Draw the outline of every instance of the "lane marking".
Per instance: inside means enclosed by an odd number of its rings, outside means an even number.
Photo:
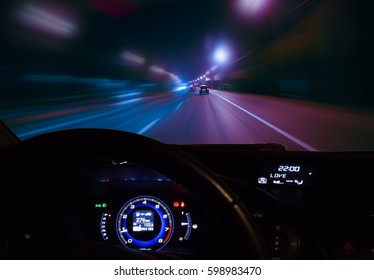
[[[290,140],[294,142],[309,151],[318,151],[317,149],[312,146],[311,146],[297,138],[288,133],[281,129],[268,122],[254,114],[240,106],[229,100],[215,93],[211,93],[214,95],[224,100],[239,109],[257,120],[276,131]]]
[[[110,104],[112,105],[110,106],[117,106],[124,105],[136,102],[145,99],[142,97],[138,98],[136,98],[128,100],[118,102]]]
[[[160,117],[156,119],[147,125],[137,132],[138,134],[142,134],[144,133],[154,126],[161,118],[162,117]]]
[[[68,121],[61,123],[53,125],[50,125],[46,127],[26,132],[22,133],[19,134],[18,137],[23,138],[30,137],[37,134],[49,132],[49,131],[62,128],[68,126],[91,120],[113,114],[117,112],[125,110],[125,108],[121,108],[113,110],[110,111],[97,114],[85,117],[84,117],[70,121]],[[108,106],[118,106],[133,103],[141,100],[144,98],[136,98],[132,99],[120,102],[113,103]]]
[[[176,111],[183,105],[185,101],[181,101],[183,102],[180,102],[178,106],[173,110]]]
[[[95,119],[96,118],[100,118],[105,116],[110,115],[123,110],[124,109],[120,109],[118,110],[114,110],[107,112],[105,112],[98,114],[77,119],[71,121],[67,121],[62,123],[47,126],[40,129],[36,129],[28,132],[18,134],[18,137],[22,139],[23,138],[28,137],[39,134],[40,133],[46,133],[56,129],[59,129],[68,126],[76,124]]]
[[[142,92],[129,92],[127,93],[121,94],[112,96],[109,98],[119,98],[117,99],[127,97],[134,96],[142,94]]]

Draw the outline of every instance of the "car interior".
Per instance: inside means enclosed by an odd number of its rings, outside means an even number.
[[[8,259],[78,258],[101,259],[110,258],[169,259],[239,259],[244,258],[269,259],[373,259],[374,249],[372,241],[374,212],[372,203],[373,195],[371,176],[373,157],[372,153],[352,152],[288,152],[279,144],[239,145],[170,145],[136,134],[104,129],[74,129],[49,133],[9,145],[1,151],[2,200],[1,207],[1,257]]]
[[[153,1],[107,0],[14,0],[1,3],[0,16],[0,260],[347,260],[374,260],[374,107],[370,39],[372,16],[369,1],[341,0],[157,0]]]

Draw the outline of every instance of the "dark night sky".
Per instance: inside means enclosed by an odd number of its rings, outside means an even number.
[[[151,65],[156,65],[176,74],[184,81],[200,76],[214,64],[213,53],[220,44],[224,44],[229,48],[231,62],[254,49],[262,50],[283,46],[282,38],[299,31],[299,35],[317,39],[313,46],[313,53],[307,53],[307,47],[302,51],[312,59],[316,54],[325,63],[323,56],[333,56],[337,53],[354,60],[368,40],[364,28],[366,24],[362,13],[366,7],[356,4],[355,0],[281,0],[109,0],[12,0],[2,1],[1,16],[1,33],[2,39],[0,59],[0,68],[3,72],[19,74],[32,73],[104,77],[117,79],[135,72],[144,71]],[[20,12],[25,16],[25,8],[28,4],[57,16],[73,25],[75,29],[70,37],[47,33],[20,19]],[[146,58],[146,62],[143,70],[126,68],[121,54],[126,50]],[[255,12],[241,16],[238,7],[239,3],[243,1],[265,3],[263,8]],[[282,50],[281,55],[299,52],[299,45],[291,45]],[[271,62],[271,57],[262,56],[261,64]],[[308,20],[308,14],[315,6],[313,21]],[[321,8],[317,7],[321,3],[325,4]],[[325,30],[331,34],[324,35]],[[260,50],[257,55],[261,59]],[[293,58],[288,55],[285,59]]]
[[[90,51],[100,53],[114,60],[122,50],[127,49],[144,56],[175,73],[187,76],[200,74],[212,65],[211,57],[214,45],[224,39],[230,41],[232,36],[231,31],[234,29],[229,21],[230,16],[227,12],[228,1],[164,1],[159,4],[153,3],[139,8],[132,13],[115,18],[110,18],[105,14],[98,11],[85,15],[86,24],[83,37],[76,43],[86,50],[92,46]]]
[[[210,0],[205,1],[193,0],[184,1],[177,0],[142,1],[114,0],[48,1],[18,0],[6,5],[2,15],[4,40],[3,48],[8,48],[4,51],[13,56],[5,58],[9,64],[22,66],[25,71],[31,67],[35,71],[51,70],[60,67],[57,71],[76,74],[80,71],[94,74],[95,65],[115,68],[121,64],[120,54],[126,49],[145,57],[150,61],[186,79],[199,75],[214,64],[212,57],[216,47],[223,42],[231,48],[232,58],[238,57],[246,52],[250,46],[249,41],[253,44],[267,37],[268,31],[266,24],[268,15],[264,15],[260,23],[243,25],[237,18],[233,5],[234,1]],[[71,18],[76,27],[76,33],[70,38],[62,38],[41,32],[17,21],[14,16],[26,3],[46,7],[54,6],[61,10]],[[108,10],[113,10],[112,3],[120,3],[127,6],[129,2],[133,2],[131,11],[112,16]],[[104,75],[105,71],[98,69],[98,75]]]
[[[159,1],[147,1],[153,4],[144,5],[134,12],[114,19],[109,18],[103,13],[94,13],[88,17],[87,32],[88,39],[83,43],[88,44],[96,42],[94,49],[115,55],[121,50],[128,48],[143,54],[156,61],[173,71],[189,78],[203,73],[214,64],[213,53],[219,45],[224,44],[231,48],[232,59],[239,57],[247,52],[255,45],[271,39],[271,27],[269,27],[269,21],[276,12],[275,8],[276,0],[265,0],[273,5],[274,9],[270,9],[254,21],[244,23],[238,19],[235,3],[240,1],[224,0],[207,0],[203,1],[195,0],[182,1],[178,0],[161,0]]]

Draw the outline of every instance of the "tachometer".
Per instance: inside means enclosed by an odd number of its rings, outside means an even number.
[[[118,214],[116,222],[116,230],[119,238],[123,245],[129,248],[143,250],[148,250],[157,251],[164,247],[169,241],[172,235],[174,226],[174,222],[172,214],[170,210],[166,204],[157,198],[148,196],[141,196],[132,199],[123,205]]]

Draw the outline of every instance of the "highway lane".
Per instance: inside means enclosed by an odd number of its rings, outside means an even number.
[[[221,92],[222,96],[236,104],[244,104],[244,107],[257,116],[261,117],[274,126],[288,133],[297,139],[321,151],[374,150],[374,115],[373,111],[362,111],[344,108],[336,106],[312,102],[256,95],[244,95],[236,93],[226,92]],[[291,136],[286,138],[292,139]]]
[[[374,117],[373,113],[348,110],[329,105],[323,105],[316,103],[257,95],[211,90],[211,95],[192,95],[188,102],[170,118],[164,120],[151,130],[148,135],[166,142],[191,144],[204,143],[264,143],[273,142],[280,143],[290,150],[330,151],[347,150],[373,150],[374,136]]]
[[[293,150],[298,149],[317,150],[315,148],[266,121],[266,116],[263,118],[254,114],[246,108],[251,99],[249,96],[241,96],[245,99],[235,103],[229,99],[226,92],[211,90],[210,95],[199,95],[193,94],[182,108],[174,114],[174,118],[165,120],[152,130],[149,136],[159,139],[165,142],[176,143],[196,144],[203,143],[233,143],[247,144],[276,142],[281,143]]]
[[[214,90],[208,95],[202,95],[180,91],[147,94],[140,91],[123,90],[88,100],[76,98],[55,103],[51,106],[46,106],[46,102],[21,110],[2,110],[1,117],[22,139],[50,131],[69,128],[84,128],[88,127],[109,128],[129,131],[146,135],[160,140],[167,143],[186,144],[217,143],[264,143],[275,142],[280,143],[290,150],[308,150],[312,151],[321,150],[374,150],[374,119],[373,114],[350,110],[308,102],[291,100],[265,96]]]
[[[104,96],[103,95],[93,98],[87,100],[86,95],[65,101],[49,103],[50,98],[38,102],[39,105],[35,102],[29,107],[18,108],[10,110],[2,110],[1,117],[15,132],[22,139],[24,139],[38,134],[62,129],[75,128],[108,128],[124,130],[139,133],[145,133],[147,127],[150,128],[149,123],[156,118],[161,118],[175,108],[172,105],[180,99],[184,99],[186,96],[172,93],[163,93],[145,94],[144,92],[131,90],[116,91]]]

